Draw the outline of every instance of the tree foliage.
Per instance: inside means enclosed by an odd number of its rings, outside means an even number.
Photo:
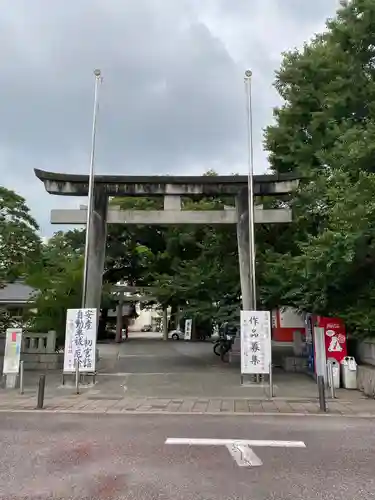
[[[220,322],[232,318],[238,311],[240,293],[236,235],[234,227],[193,226],[171,227],[165,232],[166,244],[165,251],[156,255],[152,271],[154,278],[155,287],[158,291],[160,301],[176,308],[182,307],[187,315],[194,316],[196,320],[206,321],[211,320]],[[219,200],[203,200],[185,205],[185,208],[201,210],[223,209],[224,203]]]
[[[83,269],[83,258],[80,246],[79,231],[69,231],[66,233],[58,232],[43,246],[40,259],[30,267],[27,283],[36,289],[35,300],[35,308],[38,312],[33,316],[32,328],[38,331],[46,332],[52,330],[56,331],[61,342],[64,336],[66,320],[66,309],[80,307],[81,301]]]
[[[38,226],[36,222],[31,215],[24,199],[13,191],[9,190],[4,187],[0,187],[0,288],[5,286],[6,283],[11,282],[24,275],[31,264],[38,259],[40,254],[41,242],[37,232]],[[6,310],[0,307],[0,333],[4,333],[6,329],[11,325],[11,320]]]
[[[38,258],[40,252],[41,242],[37,233],[38,229],[38,225],[31,215],[24,199],[13,191],[0,186],[0,286],[7,282],[15,279],[24,274],[29,265]]]
[[[367,333],[374,329],[374,317],[373,306],[375,277],[374,254],[375,220],[374,202],[375,186],[374,140],[375,136],[375,3],[370,0],[354,0],[340,9],[336,18],[327,22],[327,31],[299,50],[285,54],[281,69],[277,72],[275,85],[284,102],[280,108],[275,109],[275,123],[266,130],[265,143],[273,172],[294,172],[301,175],[302,179],[298,191],[287,203],[293,208],[295,223],[283,230],[280,240],[267,247],[267,238],[263,238],[264,259],[262,263],[261,294],[264,303],[269,305],[280,304],[294,306],[306,311],[342,317],[354,333]],[[292,242],[288,248],[287,241]]]
[[[238,313],[240,291],[235,227],[209,227],[192,225],[176,226],[117,226],[109,227],[108,234],[106,269],[105,275],[106,279],[122,279],[131,284],[139,286],[149,286],[153,288],[153,293],[162,307],[171,306],[174,314],[181,308],[188,314],[201,321],[227,319]],[[163,203],[162,198],[136,198],[129,197],[115,199],[110,203],[123,209],[151,210],[162,209]],[[233,204],[233,199],[223,199],[206,198],[200,200],[182,199],[182,210],[204,210],[223,209],[225,204]],[[217,175],[214,171],[209,171],[206,175]]]

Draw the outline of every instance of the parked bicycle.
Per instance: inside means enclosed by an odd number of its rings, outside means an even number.
[[[219,335],[219,339],[214,345],[213,350],[216,355],[220,357],[223,362],[229,362],[229,353],[232,348],[235,338],[237,334],[237,328],[234,326],[226,323],[220,328]]]

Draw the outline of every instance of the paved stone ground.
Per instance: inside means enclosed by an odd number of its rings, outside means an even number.
[[[306,415],[319,413],[316,384],[309,377],[299,374],[288,374],[275,368],[274,376],[274,398],[270,401],[268,386],[241,386],[238,367],[222,363],[212,352],[212,343],[186,343],[182,341],[164,341],[137,339],[124,344],[99,346],[101,355],[99,372],[96,386],[83,386],[76,396],[73,380],[64,388],[61,384],[61,373],[47,373],[45,409],[57,412],[128,413],[231,414],[295,414]],[[341,390],[336,393],[337,399],[328,401],[329,414],[375,416],[375,400],[366,399],[360,392]],[[21,396],[17,391],[0,390],[0,411],[29,411],[36,408],[38,373],[27,373],[25,394]]]
[[[375,422],[357,419],[308,417],[304,418],[247,417],[231,416],[218,418],[210,416],[108,415],[64,415],[16,414],[1,414],[0,423],[1,458],[0,465],[0,500],[7,500],[272,500],[369,500],[374,498]],[[264,440],[262,445],[252,448],[262,463],[258,466],[238,466],[225,445],[201,446],[165,443],[170,438],[229,440]],[[306,447],[275,447],[266,445],[273,441],[302,442]]]
[[[116,414],[137,413],[210,414],[285,414],[308,415],[321,413],[317,401],[305,400],[281,400],[277,399],[269,400],[222,398],[210,399],[188,398],[173,399],[117,397],[112,395],[94,394],[87,392],[80,395],[71,394],[59,395],[47,395],[44,404],[44,411],[68,413],[112,413]],[[375,417],[375,401],[366,399],[360,400],[334,400],[327,402],[328,410],[327,414],[336,415]],[[31,411],[36,409],[37,403],[36,394],[28,394],[21,396],[11,392],[0,396],[0,412],[15,411]]]

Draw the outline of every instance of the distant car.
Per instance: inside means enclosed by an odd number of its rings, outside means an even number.
[[[144,325],[141,330],[141,332],[151,332],[152,330],[152,325]]]
[[[175,329],[177,330],[173,330],[168,333],[168,338],[175,340],[185,339],[184,338],[184,332],[181,331],[181,330]]]

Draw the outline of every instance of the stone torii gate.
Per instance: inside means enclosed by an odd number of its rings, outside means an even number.
[[[243,309],[249,310],[251,301],[251,289],[249,257],[248,190],[248,176],[154,176],[96,175],[95,179],[91,233],[89,237],[88,262],[87,291],[85,307],[100,309],[100,304],[106,245],[107,224],[159,225],[200,224],[214,225],[237,224],[237,233],[242,303]],[[89,177],[85,175],[53,173],[35,169],[35,174],[44,184],[46,191],[51,194],[63,196],[88,196]],[[298,180],[293,174],[254,175],[254,196],[262,197],[283,195],[292,192],[298,185]],[[126,197],[124,196],[145,197],[164,196],[164,210],[122,210],[108,206],[108,197]],[[228,207],[224,210],[189,211],[181,209],[181,197],[198,198],[206,197],[234,196],[235,207]],[[85,206],[78,209],[51,210],[51,224],[86,224],[87,210]],[[260,224],[288,223],[293,219],[290,209],[264,210],[261,206],[254,210],[254,222]]]

